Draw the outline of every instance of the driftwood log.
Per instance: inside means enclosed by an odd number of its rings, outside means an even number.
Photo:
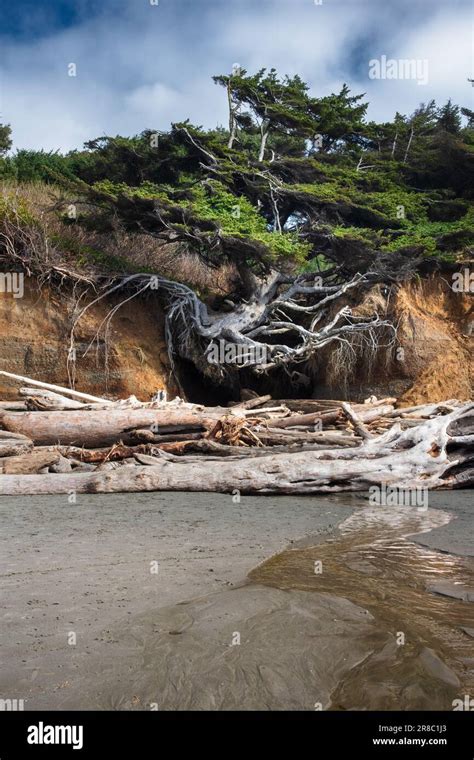
[[[230,412],[217,407],[215,411],[208,410],[204,413],[181,408],[159,409],[144,408],[136,409],[118,409],[112,408],[105,410],[94,410],[27,412],[14,413],[0,410],[0,424],[6,431],[27,436],[37,445],[52,445],[56,444],[95,447],[111,445],[126,436],[127,431],[155,426],[159,429],[171,426],[186,429],[195,428],[210,429],[224,412]]]
[[[33,441],[26,436],[14,432],[0,431],[0,458],[12,456],[20,455],[25,453],[33,448]]]
[[[65,387],[41,382],[31,378],[14,374],[0,369],[0,376],[5,377],[18,382],[30,384],[42,389],[69,396],[90,402],[111,403],[109,400],[103,399]]]
[[[45,468],[57,464],[61,456],[59,451],[43,451],[40,449],[22,455],[5,457],[0,460],[0,473],[7,474],[27,474],[38,473]]]
[[[25,397],[25,405],[27,410],[70,410],[83,409],[86,405],[82,402],[77,401],[51,391],[35,388],[20,388],[19,393],[22,397]]]
[[[269,395],[249,398],[228,407],[205,407],[178,400],[141,402],[135,397],[114,401],[3,373],[28,385],[18,391],[32,411],[12,411],[0,403],[0,494],[67,493],[172,490],[259,493],[306,493],[363,490],[382,483],[404,489],[420,488],[467,487],[474,485],[474,405],[453,400],[395,410],[396,399],[368,399],[362,405],[333,400],[273,400]]]
[[[385,485],[402,489],[456,487],[474,484],[473,418],[474,404],[465,404],[446,414],[433,417],[403,432],[398,424],[379,437],[366,440],[358,448],[336,448],[294,453],[281,453],[253,458],[237,456],[221,459],[216,467],[210,464],[214,458],[204,456],[178,457],[162,453],[157,462],[149,466],[124,466],[106,472],[30,475],[1,475],[0,480],[1,494],[27,494],[104,493],[178,490],[183,491],[197,491],[292,494],[327,493],[365,490],[372,485]]]

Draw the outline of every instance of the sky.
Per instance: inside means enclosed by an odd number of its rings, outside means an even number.
[[[345,81],[354,93],[366,93],[371,120],[390,120],[397,111],[406,114],[433,97],[440,105],[450,98],[460,105],[474,108],[474,89],[466,78],[474,78],[473,30],[474,0],[13,0],[4,0],[0,7],[0,123],[11,123],[14,147],[64,151],[81,148],[84,142],[102,135],[134,135],[145,129],[167,130],[171,123],[185,119],[208,128],[227,124],[226,93],[211,80],[214,74],[229,73],[235,63],[252,72],[274,66],[281,75],[298,73],[310,86],[311,94],[319,97],[339,90]],[[373,78],[374,62],[385,56],[387,60],[411,60],[418,69],[418,75],[410,76],[397,64],[392,70],[397,78]]]

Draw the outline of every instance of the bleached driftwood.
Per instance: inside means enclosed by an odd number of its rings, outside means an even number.
[[[19,455],[27,452],[33,448],[33,441],[26,436],[19,434],[6,431],[0,431],[0,457],[5,457]]]
[[[42,382],[33,379],[28,377],[18,375],[0,370],[0,375],[17,381],[62,394],[63,395],[78,398],[92,402],[97,402],[105,404],[110,402],[106,399],[97,397],[68,388]]]
[[[272,399],[271,395],[267,394],[268,395],[259,396],[240,402],[236,404],[233,404],[231,408],[238,408],[244,410],[251,410],[261,406],[268,402]]]
[[[48,390],[36,388],[28,388],[24,387],[19,389],[19,394],[26,398],[26,408],[31,411],[34,410],[48,410],[52,411],[84,409],[87,406],[83,403]]]
[[[358,414],[353,410],[350,404],[343,402],[342,407],[346,415],[352,424],[356,433],[357,433],[365,440],[370,440],[373,436],[364,424],[362,420]]]
[[[27,436],[37,445],[52,445],[59,443],[66,445],[80,445],[88,447],[104,446],[118,442],[128,431],[138,428],[151,428],[151,426],[180,426],[184,428],[196,427],[206,429],[210,428],[222,414],[222,409],[216,407],[216,411],[196,412],[178,407],[157,409],[147,408],[112,408],[95,410],[83,409],[75,411],[13,412],[0,411],[0,424],[5,430]]]
[[[68,474],[22,475],[3,475],[0,479],[0,492],[9,495],[22,494],[101,493],[179,490],[224,492],[300,494],[366,490],[369,486],[384,484],[403,489],[452,487],[474,481],[474,454],[472,445],[473,435],[466,443],[461,420],[465,417],[472,421],[473,403],[458,407],[447,415],[434,417],[413,428],[403,431],[396,425],[380,437],[365,441],[362,446],[354,449],[335,448],[316,451],[269,455],[255,458],[239,457],[220,460],[219,466],[211,466],[207,457],[173,457],[168,454],[151,466],[125,466],[103,472]],[[460,449],[453,458],[448,455],[448,444],[456,446],[460,443]],[[449,432],[452,425],[456,433]]]
[[[43,468],[51,466],[57,463],[61,456],[59,451],[43,451],[39,449],[22,455],[5,457],[0,460],[0,473],[7,474],[24,474],[39,473]]]

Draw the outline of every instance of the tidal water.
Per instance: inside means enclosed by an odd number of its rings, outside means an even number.
[[[250,573],[251,582],[283,589],[332,594],[342,596],[369,611],[377,623],[374,639],[374,653],[350,671],[332,695],[332,709],[450,709],[458,693],[474,695],[474,521],[472,492],[454,492],[447,494],[430,495],[430,509],[426,512],[403,508],[386,510],[360,509],[344,522],[337,534],[319,545],[290,549],[271,558]],[[381,635],[382,631],[390,634],[388,641]],[[449,553],[450,549],[460,552],[462,556]]]

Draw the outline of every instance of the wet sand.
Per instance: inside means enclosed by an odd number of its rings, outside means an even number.
[[[77,505],[69,505],[66,498],[0,499],[2,534],[2,627],[0,697],[26,699],[26,709],[421,709],[449,709],[456,694],[472,693],[473,607],[467,600],[453,598],[453,590],[472,587],[472,526],[464,493],[434,494],[427,513],[374,509],[360,496],[289,498],[244,497],[239,505],[229,496],[202,494],[154,494],[81,497]],[[415,545],[414,540],[439,544],[442,552]],[[458,558],[444,552],[454,544],[466,556]],[[449,505],[458,511],[458,520],[450,520]],[[323,573],[315,574],[315,562],[323,561]],[[400,631],[406,636],[405,645],[396,644]],[[445,587],[427,589],[441,581]]]
[[[242,497],[241,503],[234,503],[231,496],[214,494],[159,493],[149,494],[79,496],[77,504],[69,504],[66,497],[0,497],[1,555],[0,569],[1,595],[0,698],[25,698],[27,709],[60,709],[69,693],[74,690],[73,706],[85,709],[95,707],[90,694],[101,687],[104,661],[111,655],[118,677],[127,670],[126,661],[130,646],[120,644],[135,616],[235,586],[244,581],[248,572],[264,559],[286,548],[293,541],[310,536],[313,543],[332,533],[339,523],[351,514],[357,502],[351,499],[295,499],[283,497]],[[68,644],[69,633],[76,633],[76,645]]]
[[[429,507],[448,511],[451,517],[450,521],[438,528],[434,529],[427,533],[422,533],[414,536],[414,540],[420,544],[440,551],[462,556],[474,557],[474,490],[461,490],[453,492],[433,492],[429,494]]]

